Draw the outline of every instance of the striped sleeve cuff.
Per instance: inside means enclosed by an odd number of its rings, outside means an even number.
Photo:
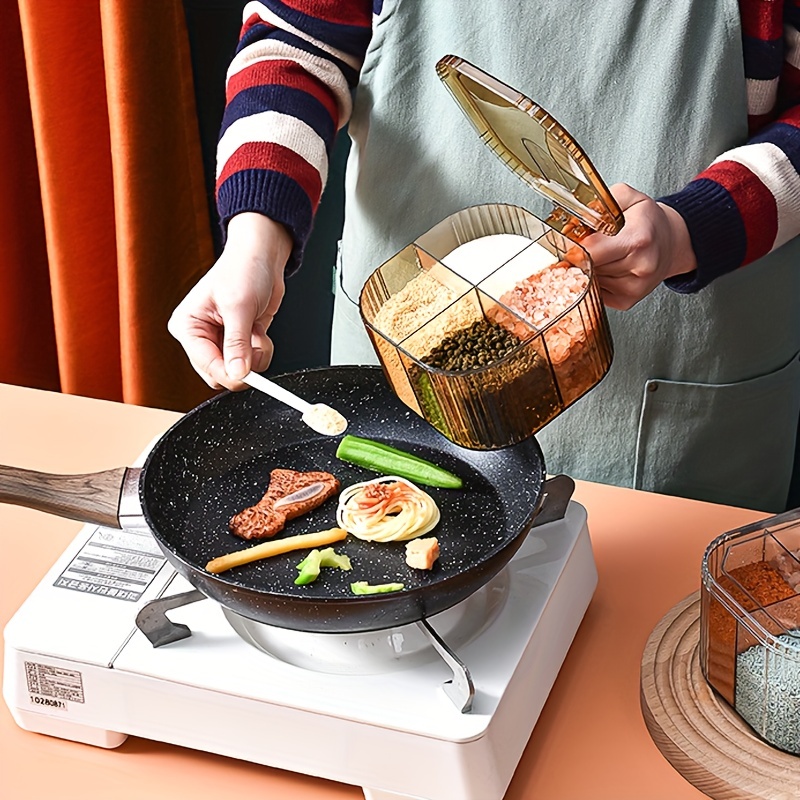
[[[315,207],[306,191],[294,180],[285,173],[276,169],[267,168],[259,169],[249,168],[234,172],[219,185],[217,192],[217,202],[223,231],[227,231],[227,225],[231,218],[242,212],[258,212],[284,225],[295,243],[285,269],[287,276],[296,271],[302,262],[304,249],[311,230]]]
[[[746,238],[743,223],[736,204],[728,191],[720,184],[707,178],[699,178],[692,182],[683,191],[664,197],[658,198],[658,202],[668,205],[680,213],[686,223],[698,265],[695,271],[667,279],[664,284],[674,291],[682,293],[691,293],[699,291],[718,277],[738,267],[741,263],[746,247]]]
[[[696,272],[666,280],[666,286],[678,292],[696,292],[721,275],[757,260],[800,233],[800,131],[796,120],[797,112],[789,112],[782,120],[765,128],[746,145],[726,152],[682,191],[658,200],[679,212],[686,222],[698,264]]]

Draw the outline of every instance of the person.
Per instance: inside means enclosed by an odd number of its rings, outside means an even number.
[[[626,225],[614,238],[594,233],[583,242],[593,259],[615,342],[614,363],[601,383],[537,434],[550,472],[563,471],[574,477],[765,510],[782,510],[786,503],[800,411],[800,105],[800,3],[796,0],[684,0],[573,0],[567,8],[550,0],[475,2],[376,0],[274,0],[247,3],[239,46],[228,71],[226,108],[218,148],[217,203],[228,236],[221,257],[174,311],[169,326],[199,374],[214,388],[240,389],[247,370],[266,370],[274,348],[267,332],[285,290],[284,278],[298,268],[324,183],[335,132],[346,124],[352,141],[346,176],[345,218],[335,282],[332,363],[376,363],[353,299],[372,270],[443,218],[468,206],[492,201],[533,207],[535,194],[487,151],[435,75],[435,64],[445,53],[459,55],[541,103],[580,142],[625,212]]]

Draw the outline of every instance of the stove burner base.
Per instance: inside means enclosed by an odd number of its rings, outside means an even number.
[[[503,573],[505,600],[495,618],[471,640],[454,649],[473,675],[475,694],[472,712],[461,714],[441,688],[452,675],[440,658],[389,673],[349,675],[321,673],[284,663],[247,644],[232,630],[220,607],[206,600],[173,610],[169,615],[192,631],[190,637],[156,649],[134,625],[137,608],[156,598],[191,589],[164,563],[136,606],[109,596],[64,589],[58,579],[91,541],[112,535],[104,529],[86,528],[6,626],[4,697],[17,724],[27,730],[107,748],[119,747],[129,734],[363,787],[365,800],[502,800],[598,581],[583,507],[571,501],[564,519],[535,528]]]

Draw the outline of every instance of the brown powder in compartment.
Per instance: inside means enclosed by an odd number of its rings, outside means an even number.
[[[749,611],[761,606],[766,606],[792,596],[796,593],[780,573],[769,563],[765,561],[758,561],[735,568],[729,572],[727,576],[723,575],[718,582],[742,607]],[[739,585],[744,588],[745,592],[740,589]]]
[[[735,568],[718,578],[717,583],[744,609],[750,612],[797,595],[778,570],[766,561],[758,561]],[[745,648],[736,648],[737,619],[714,598],[710,596],[708,608],[708,639],[707,670],[708,678],[714,687],[730,704],[734,706],[734,680],[737,651]]]
[[[421,272],[399,291],[391,296],[378,311],[373,322],[374,327],[395,342],[399,342],[436,317],[435,321],[409,343],[408,349],[417,359],[426,354],[444,338],[455,330],[466,327],[480,318],[480,312],[469,303],[460,303],[448,309],[459,296],[457,292],[441,283],[427,272]]]

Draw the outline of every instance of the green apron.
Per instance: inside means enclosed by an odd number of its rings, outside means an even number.
[[[349,130],[352,142],[346,177],[345,221],[337,269],[332,351],[332,363],[377,363],[354,302],[368,273],[443,218],[467,206],[490,202],[520,204],[544,219],[550,206],[504,167],[481,142],[435,74],[435,64],[445,53],[461,56],[542,104],[578,141],[607,183],[625,182],[654,197],[680,189],[719,154],[747,140],[747,117],[739,14],[737,0],[588,0],[473,3],[451,0],[388,0],[378,21],[364,65]],[[800,406],[800,238],[760,261],[725,277],[695,295],[678,295],[662,286],[629,312],[609,312],[615,347],[614,364],[602,383],[537,434],[550,473],[564,472],[578,478],[766,510],[783,510],[788,492]]]

